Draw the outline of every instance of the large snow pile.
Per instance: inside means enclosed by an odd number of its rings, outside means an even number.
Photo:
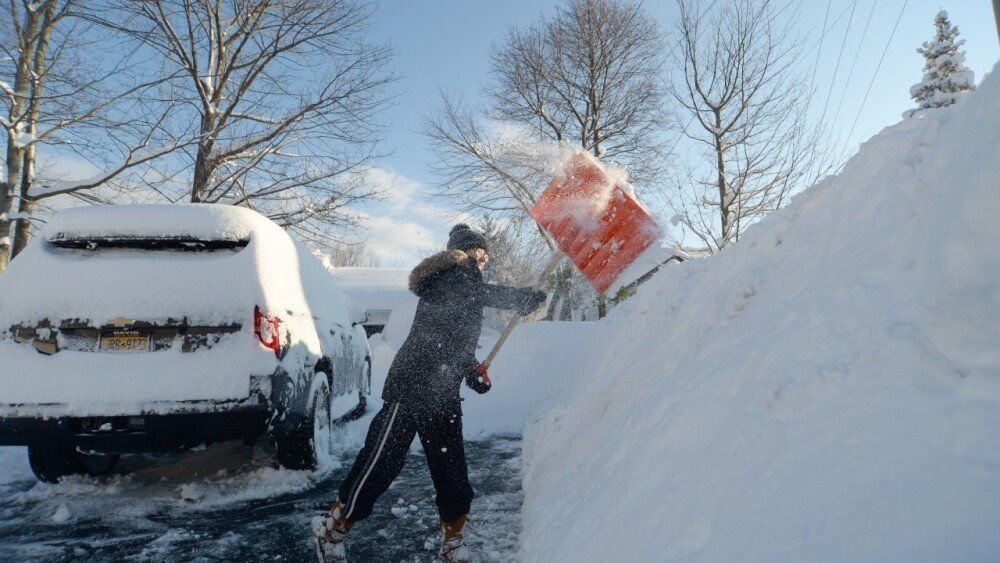
[[[887,129],[865,144],[840,175],[821,182],[752,230],[739,245],[713,257],[665,269],[599,326],[598,334],[564,343],[560,360],[548,362],[576,379],[560,406],[526,429],[522,556],[530,561],[780,560],[988,560],[1000,554],[1000,243],[1000,152],[1000,73],[993,71],[976,92],[951,108],[926,112]]]

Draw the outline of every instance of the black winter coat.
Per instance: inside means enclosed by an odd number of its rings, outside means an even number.
[[[388,374],[382,396],[385,402],[402,402],[413,407],[446,412],[460,410],[459,392],[463,379],[477,362],[475,354],[481,330],[483,308],[488,307],[503,309],[519,309],[525,314],[529,311],[535,291],[529,288],[516,288],[485,283],[474,259],[461,250],[447,250],[425,259],[410,273],[409,289],[420,298],[410,332],[395,357]]]

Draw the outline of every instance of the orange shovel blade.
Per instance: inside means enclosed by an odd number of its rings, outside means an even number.
[[[530,214],[552,237],[559,249],[574,262],[591,285],[600,293],[604,293],[621,273],[644,251],[660,238],[661,230],[653,218],[635,199],[632,195],[610,179],[602,166],[589,154],[578,152],[566,159],[563,175],[553,179],[537,200]]]

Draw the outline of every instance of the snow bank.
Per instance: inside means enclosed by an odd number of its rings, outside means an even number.
[[[527,424],[535,421],[550,409],[574,383],[577,374],[565,369],[562,354],[575,348],[575,342],[589,342],[599,327],[594,323],[572,322],[536,322],[519,325],[489,368],[493,386],[489,393],[480,395],[463,385],[463,432],[468,439],[479,439],[493,435],[521,434]],[[496,338],[482,338],[477,354],[483,360],[495,343]],[[575,350],[582,357],[594,357],[597,350]],[[530,366],[525,364],[524,358],[531,358]]]
[[[33,481],[35,478],[30,469],[27,457],[27,448],[21,447],[0,447],[0,486],[19,481]]]
[[[574,377],[561,404],[526,430],[522,555],[528,561],[776,560],[987,560],[1000,553],[1000,252],[1000,223],[996,219],[1000,165],[1000,73],[993,71],[976,92],[952,108],[931,111],[887,129],[865,144],[838,177],[828,178],[755,227],[738,245],[713,257],[662,270],[583,342],[578,334],[544,361]],[[536,359],[521,357],[520,369],[534,369]]]

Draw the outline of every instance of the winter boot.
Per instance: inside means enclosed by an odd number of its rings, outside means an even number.
[[[312,521],[312,530],[314,542],[319,563],[343,563],[347,561],[344,540],[353,523],[342,516],[342,503],[337,499],[325,517],[315,517]]]
[[[453,521],[447,522],[441,519],[441,526],[443,534],[443,541],[439,556],[442,563],[472,563],[472,555],[469,549],[464,544],[463,528],[466,522],[466,516],[463,516]]]

